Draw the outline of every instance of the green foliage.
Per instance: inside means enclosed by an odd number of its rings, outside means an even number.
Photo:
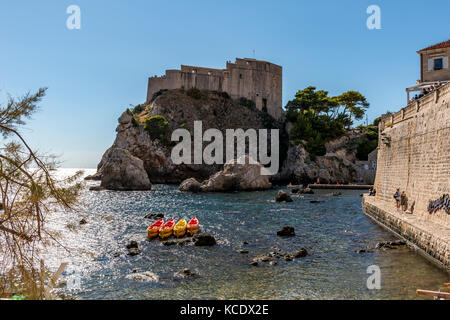
[[[356,157],[360,160],[364,160],[364,161],[368,160],[368,154],[378,147],[378,127],[373,125],[368,125],[370,126],[360,126],[361,130],[365,133],[364,137],[359,139],[357,149]]]
[[[160,115],[158,115],[149,118],[145,120],[144,128],[149,134],[151,139],[154,140],[160,140],[163,144],[167,144],[168,142],[168,138],[169,124],[165,117]]]
[[[363,95],[355,91],[349,91],[335,97],[329,97],[327,91],[319,90],[317,92],[315,87],[311,86],[297,92],[294,99],[288,102],[287,107],[287,120],[293,123],[293,127],[290,133],[290,139],[297,143],[302,141],[306,142],[305,147],[312,157],[325,154],[325,143],[331,140],[342,136],[353,123],[353,119],[361,119],[369,105]]]
[[[381,121],[382,117],[377,117],[379,118],[374,119],[373,124],[373,126],[377,126],[378,128],[378,126]]]
[[[136,105],[132,110],[132,113],[135,114],[140,114],[141,112],[145,110],[145,105],[141,104]]]
[[[191,89],[187,90],[187,95],[192,98],[198,100],[202,98],[202,94],[200,90],[196,88],[189,88]]]

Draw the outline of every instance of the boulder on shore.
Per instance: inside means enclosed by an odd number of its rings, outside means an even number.
[[[150,190],[152,186],[147,173],[144,168],[143,162],[140,158],[135,157],[127,150],[119,148],[112,148],[108,154],[102,169],[101,187],[111,190],[129,191],[134,190]]]
[[[265,167],[247,155],[244,155],[237,159],[232,160],[226,163],[223,170],[218,172],[205,181],[201,185],[201,191],[206,192],[240,191],[245,191],[264,190],[271,189],[272,185],[268,175],[262,175],[261,172]]]
[[[275,201],[278,202],[291,202],[293,201],[289,194],[288,194],[284,191],[283,190],[279,190],[275,198]]]
[[[185,180],[180,184],[179,189],[180,191],[187,192],[191,192],[196,193],[200,191],[201,191],[201,183],[199,182],[194,178],[190,178]]]
[[[289,226],[285,226],[278,231],[277,230],[277,235],[280,236],[295,236],[295,232],[293,227]]]

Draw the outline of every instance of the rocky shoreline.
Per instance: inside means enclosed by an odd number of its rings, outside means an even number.
[[[358,182],[362,179],[364,167],[356,157],[357,140],[364,134],[352,131],[337,139],[326,143],[326,155],[312,158],[302,144],[294,144],[289,141],[288,131],[290,124],[284,120],[277,121],[263,112],[212,92],[205,92],[201,99],[192,98],[182,90],[170,90],[164,92],[148,105],[142,106],[133,111],[127,110],[119,117],[116,138],[113,144],[104,154],[94,175],[88,176],[86,180],[101,180],[101,185],[91,190],[151,190],[152,183],[180,184],[180,190],[192,192],[212,192],[238,190],[263,190],[269,188],[274,184],[306,184],[314,182],[318,179],[323,183],[345,183]],[[227,129],[278,129],[280,133],[280,170],[277,174],[264,179],[255,174],[256,168],[223,165],[189,164],[174,165],[170,156],[173,145],[170,141],[170,133],[177,128],[184,128],[192,132],[194,120],[202,120],[203,130],[210,128]],[[248,178],[244,171],[251,169]],[[234,110],[230,114],[227,110]]]

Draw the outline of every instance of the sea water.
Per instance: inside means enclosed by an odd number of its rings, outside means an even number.
[[[54,271],[63,262],[69,263],[62,277],[65,284],[58,289],[63,295],[86,299],[418,299],[416,289],[438,290],[444,282],[450,282],[450,275],[407,247],[363,253],[354,252],[368,246],[373,247],[380,241],[396,240],[394,236],[380,227],[364,215],[361,208],[361,191],[343,190],[341,196],[331,196],[332,190],[317,190],[314,195],[293,195],[293,203],[277,203],[273,200],[280,187],[267,191],[196,194],[178,192],[176,185],[154,185],[151,191],[134,192],[88,191],[89,186],[98,185],[99,181],[87,181],[77,212],[57,212],[50,217],[49,226],[58,233],[62,246],[55,246],[48,250],[46,261]],[[143,218],[147,213],[163,213],[166,219],[198,218],[202,232],[208,232],[216,238],[217,244],[211,247],[181,246],[165,246],[158,240],[146,241],[146,228],[155,221]],[[274,251],[290,252],[305,247],[309,255],[290,261],[278,260],[277,266],[262,262],[257,266],[250,265],[251,258]],[[373,265],[380,267],[381,288],[371,290],[367,288],[368,267]],[[296,236],[287,238],[278,237],[275,232],[285,225],[294,226]],[[158,278],[140,282],[127,275],[151,271]],[[138,242],[141,253],[136,256],[128,256],[126,246],[132,239]],[[198,275],[185,280],[173,275],[186,267]],[[75,172],[75,169],[61,169],[57,174],[66,175]],[[87,224],[79,225],[81,218],[87,219]],[[240,248],[248,250],[248,254],[239,253]],[[85,170],[85,174],[92,174],[96,170]],[[324,202],[311,203],[311,199]]]

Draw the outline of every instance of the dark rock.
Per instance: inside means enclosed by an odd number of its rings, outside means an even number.
[[[114,259],[115,258],[120,257],[121,254],[118,252],[117,252],[113,254]]]
[[[159,219],[164,218],[164,214],[160,213],[150,213],[146,215],[143,217],[146,219]]]
[[[201,191],[201,183],[194,178],[190,178],[185,180],[180,184],[179,189],[180,191],[187,192],[191,192],[196,193]]]
[[[243,241],[243,245],[248,245],[249,243],[247,241]]]
[[[310,203],[322,203],[326,201],[323,200],[310,200]]]
[[[299,190],[299,192],[297,193],[304,194],[314,194],[314,191],[310,188],[307,188]]]
[[[163,241],[162,240],[162,244],[166,246],[178,245],[182,245],[193,242],[192,241],[192,238],[182,238],[178,239],[171,239]]]
[[[375,248],[378,249],[382,249],[380,248],[387,249],[394,249],[400,246],[402,246],[406,245],[406,242],[401,240],[395,240],[397,241],[392,241],[380,242],[376,244]]]
[[[179,271],[174,274],[174,277],[179,278],[191,278],[197,276],[197,273],[187,268],[184,269]]]
[[[79,223],[81,225],[87,224],[87,220],[83,218],[82,218]]]
[[[249,253],[249,250],[243,249],[239,250],[238,252],[242,254],[246,254]]]
[[[133,240],[129,242],[126,246],[127,249],[138,248],[138,243],[135,241]]]
[[[294,228],[290,226],[285,226],[278,231],[277,230],[277,235],[280,236],[294,236],[295,234]]]
[[[299,193],[300,190],[302,190],[298,187],[295,187],[291,189],[291,192],[294,194]]]
[[[342,193],[337,191],[338,192],[334,192],[333,191],[332,196],[338,196],[342,195]]]
[[[142,252],[137,248],[130,248],[128,251],[128,255],[133,256],[140,254]]]
[[[286,256],[285,259],[285,261],[292,261],[293,260],[291,256]]]
[[[291,256],[294,258],[299,258],[307,256],[308,254],[307,250],[305,248],[301,248],[301,249],[295,251],[291,253]]]
[[[251,260],[250,265],[255,266],[259,265],[258,264],[258,262],[256,261],[252,261]]]
[[[194,235],[193,239],[195,246],[212,246],[216,244],[216,242],[215,238],[211,235],[207,233],[198,233]]]
[[[278,202],[291,202],[293,201],[291,197],[285,192],[283,190],[279,190],[275,198],[275,201]]]
[[[84,178],[84,180],[88,180],[95,181],[101,180],[101,173],[99,172],[96,173],[92,175],[89,175]]]
[[[101,191],[106,190],[104,187],[100,186],[93,186],[88,189],[91,191]]]

